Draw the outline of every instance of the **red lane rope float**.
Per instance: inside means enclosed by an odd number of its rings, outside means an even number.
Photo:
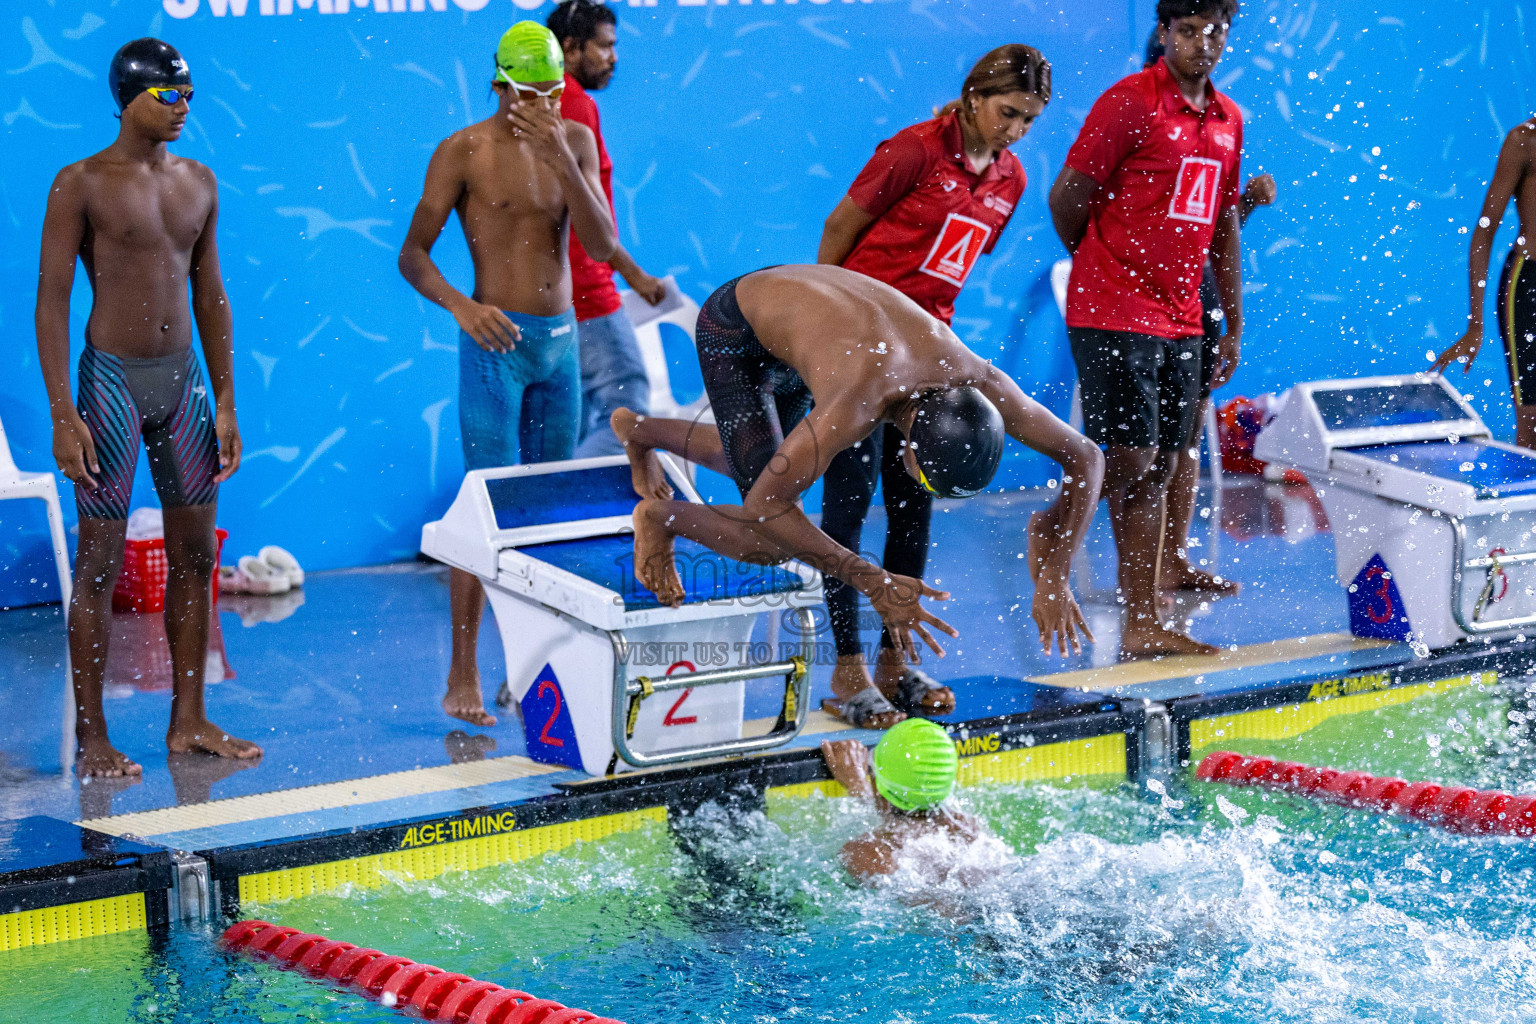
[[[227,951],[245,953],[306,974],[345,985],[385,1005],[443,1024],[615,1024],[619,1022],[548,1000],[400,957],[257,920],[245,920],[228,928],[220,941]]]
[[[1217,751],[1203,758],[1196,771],[1200,780],[1295,793],[1315,799],[1402,816],[1453,831],[1481,835],[1536,836],[1536,794],[1518,795],[1377,776],[1362,772],[1345,772],[1264,758],[1252,758],[1228,751]]]

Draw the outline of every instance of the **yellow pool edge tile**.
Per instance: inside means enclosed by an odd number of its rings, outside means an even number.
[[[0,953],[34,946],[147,929],[145,893],[134,893],[50,907],[0,914]]]
[[[1191,720],[1190,725],[1190,749],[1192,759],[1200,751],[1235,740],[1282,740],[1301,735],[1334,718],[1407,703],[1432,693],[1442,693],[1496,679],[1493,672],[1476,672],[1426,683],[1372,690],[1368,692],[1318,699],[1252,711]]]
[[[584,841],[595,841],[620,832],[632,831],[667,819],[667,808],[658,806],[477,837],[298,867],[241,875],[237,883],[240,903],[272,903],[309,895],[333,892],[346,887],[373,890],[398,879],[426,879],[457,870],[470,870],[525,860]]]

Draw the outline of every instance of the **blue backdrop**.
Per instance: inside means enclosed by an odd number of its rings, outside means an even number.
[[[146,33],[169,39],[189,58],[199,93],[178,153],[209,163],[221,180],[223,262],[237,323],[237,390],[247,463],[220,496],[233,555],[279,542],[314,569],[410,558],[422,523],[445,509],[462,471],[457,429],[455,327],[448,314],[421,301],[397,274],[394,261],[432,149],[447,134],[490,113],[489,59],[498,35],[517,17],[545,17],[550,5],[525,0],[26,0],[0,13],[0,320],[11,370],[0,378],[0,416],[23,468],[51,468],[50,437],[32,330],[38,234],[49,182],[59,167],[107,146],[116,132],[105,67],[120,43]],[[1059,412],[1071,390],[1070,358],[1044,275],[1062,252],[1049,227],[1044,195],[1088,108],[1101,90],[1138,66],[1154,0],[797,0],[633,0],[614,6],[620,18],[620,73],[599,100],[613,158],[621,238],[646,268],[675,275],[698,300],[727,278],[767,263],[813,261],[822,222],[876,143],[955,95],[966,68],[989,47],[1014,40],[1036,44],[1054,61],[1056,98],[1018,151],[1031,187],[993,256],[981,262],[958,306],[956,330]],[[1281,389],[1298,379],[1417,369],[1460,332],[1465,316],[1465,243],[1502,135],[1530,112],[1531,34],[1519,2],[1248,1],[1215,79],[1241,103],[1248,121],[1245,172],[1271,171],[1280,183],[1279,204],[1256,215],[1245,237],[1249,340],[1232,394]],[[40,510],[0,504],[0,605],[50,599],[54,593]],[[1464,383],[1498,430],[1509,431],[1508,386],[1495,340]],[[467,290],[471,269],[454,221],[435,252],[450,278]],[[1049,473],[1040,458],[1012,456],[1002,485],[1040,483]],[[81,275],[72,308],[77,346],[91,297]],[[144,472],[135,504],[154,502]],[[68,517],[73,521],[71,486],[60,478]],[[678,366],[696,388],[697,367]]]

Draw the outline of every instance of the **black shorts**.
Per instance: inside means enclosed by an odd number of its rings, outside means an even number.
[[[1202,400],[1211,394],[1211,383],[1220,357],[1219,353],[1220,343],[1224,334],[1223,325],[1224,316],[1218,282],[1212,265],[1208,261],[1204,266],[1199,291],[1202,308],[1202,358],[1200,379]]]
[[[1068,327],[1068,337],[1079,375],[1085,434],[1098,445],[1179,451],[1188,444],[1200,404],[1201,336],[1170,339],[1146,334]]]
[[[1517,247],[1508,254],[1501,276],[1496,308],[1500,335],[1504,343],[1507,365],[1510,375],[1515,405],[1536,404],[1536,273],[1522,251]]]
[[[697,320],[696,341],[702,375],[731,474],[743,498],[768,465],[786,436],[810,410],[813,397],[798,372],[765,350],[740,310],[735,293],[739,277],[719,287],[705,302]]]

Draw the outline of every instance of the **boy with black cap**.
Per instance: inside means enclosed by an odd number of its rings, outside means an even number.
[[[114,57],[107,81],[120,110],[120,135],[110,147],[60,171],[50,191],[42,237],[35,334],[54,428],[54,455],[62,472],[76,484],[79,538],[68,626],[76,707],[77,771],[87,776],[137,776],[143,768],[110,745],[102,708],[102,684],[111,629],[111,593],[121,565],[132,482],[142,441],[163,508],[167,565],[165,617],[174,677],[168,748],[242,759],[260,757],[259,746],[230,736],[206,717],[203,686],[217,545],[214,528],[218,486],[239,467],[241,448],[232,390],[232,317],[220,272],[216,242],[217,185],[207,166],[169,154],[166,144],[179,139],[194,91],[188,66],[173,46],[145,37],[124,45]],[[83,262],[94,294],[79,371],[78,401],[72,400],[68,378],[70,297],[76,260]],[[191,345],[194,319],[208,366],[214,409]]]

